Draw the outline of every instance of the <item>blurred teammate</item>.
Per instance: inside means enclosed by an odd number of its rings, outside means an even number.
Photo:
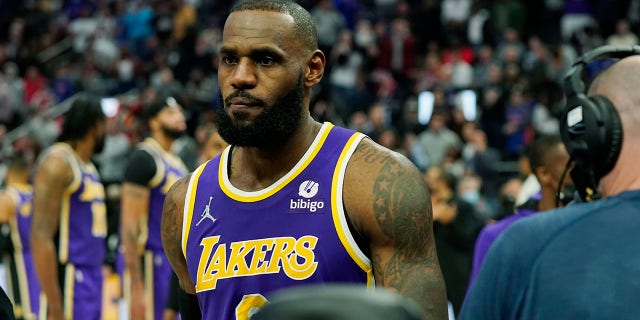
[[[186,174],[188,170],[179,157],[171,153],[171,145],[187,130],[182,108],[173,97],[158,98],[143,109],[143,115],[150,131],[150,136],[140,143],[126,166],[121,198],[121,246],[124,256],[125,268],[123,278],[123,294],[129,308],[131,319],[162,319],[163,311],[167,303],[172,270],[163,251],[160,236],[160,222],[165,195],[174,182]]]
[[[105,236],[107,232],[105,198],[105,192],[97,171],[90,159],[104,148],[106,129],[106,121],[98,100],[87,98],[80,98],[75,100],[65,114],[61,133],[56,143],[43,152],[37,165],[34,182],[34,205],[31,243],[38,276],[47,300],[49,320],[70,319],[101,320],[102,289],[103,283],[102,267],[106,254]]]
[[[18,154],[8,159],[6,178],[6,188],[0,195],[0,223],[8,223],[10,227],[10,232],[12,248],[12,253],[7,257],[3,255],[2,259],[8,258],[9,263],[7,267],[9,274],[7,288],[11,289],[10,295],[14,303],[14,312],[18,319],[37,319],[40,311],[44,312],[46,308],[43,304],[40,287],[37,277],[31,249],[30,239],[32,218],[33,189],[30,183],[30,164],[24,156]]]

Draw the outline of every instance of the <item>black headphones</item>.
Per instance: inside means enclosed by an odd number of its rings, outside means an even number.
[[[602,177],[612,170],[620,153],[623,137],[622,127],[619,115],[611,101],[605,97],[600,95],[586,96],[587,86],[583,80],[584,74],[588,65],[596,60],[613,59],[621,59],[633,55],[640,54],[640,46],[614,46],[608,45],[597,48],[582,55],[572,66],[565,78],[564,87],[566,98],[566,105],[560,127],[560,134],[571,159],[567,166],[574,165],[571,175],[582,199],[586,201],[598,199],[597,183]]]

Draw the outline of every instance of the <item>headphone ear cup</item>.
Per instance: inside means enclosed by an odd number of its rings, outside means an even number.
[[[597,126],[601,126],[600,135],[602,139],[598,148],[591,150],[595,157],[597,158],[595,172],[598,180],[612,170],[616,163],[621,150],[623,135],[621,121],[617,111],[609,99],[603,96],[596,95],[590,98],[600,111],[601,116]]]

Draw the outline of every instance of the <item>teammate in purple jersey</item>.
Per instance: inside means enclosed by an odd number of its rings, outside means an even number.
[[[102,268],[106,252],[105,236],[107,231],[105,199],[105,192],[96,168],[90,161],[94,154],[99,153],[103,149],[106,130],[106,121],[98,100],[84,97],[73,101],[69,110],[65,113],[63,127],[57,143],[45,150],[37,165],[34,181],[34,205],[31,243],[39,244],[32,247],[38,277],[47,300],[49,320],[69,319],[101,320],[102,290],[103,279]]]
[[[447,317],[445,288],[435,250],[432,229],[432,215],[429,194],[419,171],[408,159],[378,145],[360,133],[317,122],[310,116],[309,107],[312,87],[319,83],[323,75],[326,58],[317,46],[316,25],[309,13],[293,1],[251,0],[235,4],[224,26],[218,75],[223,106],[217,110],[220,135],[231,145],[219,156],[198,168],[193,174],[175,183],[165,199],[162,226],[163,245],[184,290],[180,307],[184,318],[227,319],[247,319],[277,290],[312,283],[356,283],[385,286],[417,302],[428,319],[443,319]]]
[[[5,182],[7,187],[0,195],[0,223],[8,223],[10,230],[10,238],[12,252],[0,257],[3,261],[7,262],[8,275],[7,282],[10,289],[9,295],[14,304],[14,312],[18,319],[37,319],[40,311],[45,310],[41,297],[40,285],[37,278],[29,239],[31,231],[32,211],[33,189],[30,183],[30,164],[23,154],[16,154],[8,160],[7,170]]]
[[[186,124],[182,108],[173,97],[159,97],[143,108],[143,116],[147,121],[151,136],[140,143],[127,164],[122,191],[121,236],[125,268],[123,278],[123,293],[128,306],[131,319],[162,319],[164,309],[167,303],[172,270],[162,248],[160,233],[160,223],[165,195],[175,181],[187,174],[188,170],[179,157],[171,153],[172,143],[186,131]]]

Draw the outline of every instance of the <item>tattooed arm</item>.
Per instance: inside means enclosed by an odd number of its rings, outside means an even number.
[[[343,195],[346,212],[357,230],[369,240],[374,276],[377,284],[397,291],[401,294],[416,301],[423,310],[428,319],[447,319],[447,312],[445,287],[437,257],[432,229],[432,211],[429,194],[421,174],[408,159],[376,144],[369,139],[365,139],[360,143],[348,165],[345,178]]]
[[[191,175],[189,175],[180,179],[171,187],[166,196],[164,204],[161,225],[161,235],[164,250],[168,258],[170,263],[179,279],[180,286],[186,293],[195,295],[195,287],[191,280],[188,273],[186,261],[182,249],[182,235],[183,215],[186,193]]]
[[[182,234],[183,216],[186,193],[191,175],[188,175],[175,182],[167,193],[163,207],[163,211],[161,225],[161,235],[164,250],[171,265],[179,280],[180,287],[179,304],[179,308],[182,319],[200,319],[201,317],[199,306],[197,301],[195,287],[189,275],[185,257],[182,250]]]
[[[64,193],[73,180],[73,172],[70,165],[62,154],[52,151],[40,161],[35,173],[34,186],[33,214],[31,239],[33,256],[37,275],[47,300],[49,319],[62,319],[63,315],[61,290],[58,280],[58,260],[54,237],[59,228],[60,212]]]
[[[150,191],[147,187],[142,186],[132,183],[124,182],[122,186],[120,226],[121,232],[121,246],[127,274],[130,278],[131,287],[123,290],[130,290],[130,316],[134,319],[144,319],[146,310],[152,307],[145,305],[145,301],[149,301],[145,297],[141,260],[142,253],[139,247],[139,239],[141,235],[143,220],[143,216],[148,214]]]

